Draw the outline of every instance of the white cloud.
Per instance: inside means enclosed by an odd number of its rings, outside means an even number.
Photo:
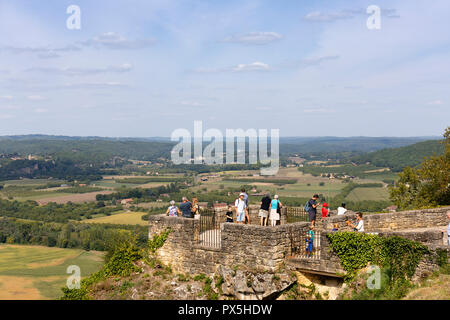
[[[254,63],[246,64],[240,64],[232,68],[233,71],[237,72],[256,71],[266,71],[270,70],[270,69],[269,65],[261,62],[252,62]]]
[[[334,109],[322,108],[309,108],[307,109],[303,109],[303,112],[306,113],[318,113],[323,114],[330,113],[334,113],[335,111]]]
[[[2,95],[4,96],[0,96],[0,99],[8,100],[12,100],[13,98],[13,96],[9,95]]]
[[[340,20],[345,19],[349,19],[353,17],[352,13],[346,12],[345,12],[323,13],[319,11],[314,11],[316,12],[312,12],[308,13],[305,17],[305,20],[309,21],[328,22]]]
[[[234,43],[238,43],[250,45],[262,45],[270,43],[279,40],[283,38],[283,36],[275,32],[252,32],[247,34],[239,35],[235,35],[225,38],[222,42]]]
[[[107,32],[86,41],[80,43],[86,46],[99,48],[103,47],[104,48],[120,50],[121,49],[141,49],[149,47],[155,44],[156,40],[154,38],[150,38],[130,40],[119,34],[114,32]]]
[[[130,63],[125,63],[118,66],[111,66],[103,68],[50,68],[38,67],[32,68],[25,70],[28,72],[41,72],[46,74],[50,74],[70,76],[78,76],[98,74],[105,73],[122,73],[131,71],[133,67]]]
[[[79,51],[82,49],[74,45],[71,44],[66,46],[53,48],[48,46],[26,47],[28,46],[0,46],[0,52],[6,52],[14,54],[37,54],[38,57],[46,59],[60,57],[58,53],[69,52],[74,52]]]
[[[27,97],[29,99],[27,100],[38,101],[45,100],[45,98],[39,95],[31,95]]]
[[[0,105],[0,109],[9,110],[18,110],[22,109],[22,107],[17,105]]]
[[[48,109],[44,108],[36,108],[34,111],[37,113],[47,113],[48,111]]]
[[[340,20],[352,19],[357,16],[368,16],[366,10],[362,8],[360,9],[349,9],[332,12],[324,13],[326,12],[316,11],[308,13],[304,18],[305,20],[313,22],[334,22]],[[398,18],[400,17],[397,13],[396,9],[387,9],[381,8],[381,15],[388,18]]]
[[[184,105],[196,107],[202,107],[206,106],[206,105],[197,101],[181,101],[181,104]]]
[[[426,104],[430,105],[441,105],[444,103],[440,100],[433,100],[435,101],[431,101]]]
[[[5,114],[0,114],[0,119],[10,119],[15,117],[13,115]]]
[[[264,71],[268,71],[272,70],[269,65],[261,62],[252,62],[254,63],[244,64],[239,64],[235,66],[230,67],[218,68],[199,68],[195,70],[194,71],[194,72],[201,73],[209,73],[230,72],[245,72]]]

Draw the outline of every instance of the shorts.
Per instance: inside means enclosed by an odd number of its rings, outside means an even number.
[[[309,216],[309,220],[312,221],[312,220],[316,220],[316,212],[309,211],[308,214]]]
[[[271,209],[270,214],[270,220],[276,220],[274,221],[280,220],[280,216],[277,212],[277,209]]]
[[[268,214],[268,210],[260,209],[259,212],[258,216],[263,218],[267,218],[269,213]]]
[[[238,212],[237,217],[237,222],[245,222],[245,213],[243,210],[242,212]]]

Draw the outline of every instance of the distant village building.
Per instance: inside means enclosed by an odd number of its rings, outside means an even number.
[[[202,208],[207,208],[208,206],[208,202],[198,202],[199,207]]]
[[[159,196],[163,197],[167,197],[171,196],[167,193],[164,193]]]
[[[215,209],[227,208],[227,204],[225,203],[214,203],[213,206],[214,210]]]
[[[123,205],[125,205],[133,202],[133,199],[131,198],[127,198],[129,199],[122,199],[120,203]]]
[[[399,206],[393,205],[390,206],[384,209],[386,210],[387,210],[387,211],[392,213],[397,211],[398,207]]]
[[[80,187],[85,187],[87,185],[83,183],[84,184],[79,184]]]

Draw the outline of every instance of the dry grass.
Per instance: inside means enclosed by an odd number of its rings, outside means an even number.
[[[421,287],[413,290],[403,299],[406,300],[450,300],[450,275],[444,274],[440,274],[438,277],[427,279]]]
[[[4,276],[0,276],[0,300],[41,300],[46,298],[42,296],[37,288],[33,287],[33,278],[26,277]]]
[[[141,219],[142,215],[147,214],[143,212],[127,212],[125,213],[120,213],[108,216],[105,216],[97,218],[85,220],[82,221],[82,223],[104,223],[119,224],[142,225],[147,226],[148,222]]]

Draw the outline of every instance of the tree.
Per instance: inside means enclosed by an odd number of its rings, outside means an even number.
[[[398,182],[392,187],[390,187],[390,198],[399,208],[406,209],[440,205],[446,205],[450,204],[450,127],[447,127],[443,136],[445,138],[443,142],[445,150],[443,155],[437,156],[433,156],[429,157],[421,164],[416,168],[407,167],[400,173]]]

